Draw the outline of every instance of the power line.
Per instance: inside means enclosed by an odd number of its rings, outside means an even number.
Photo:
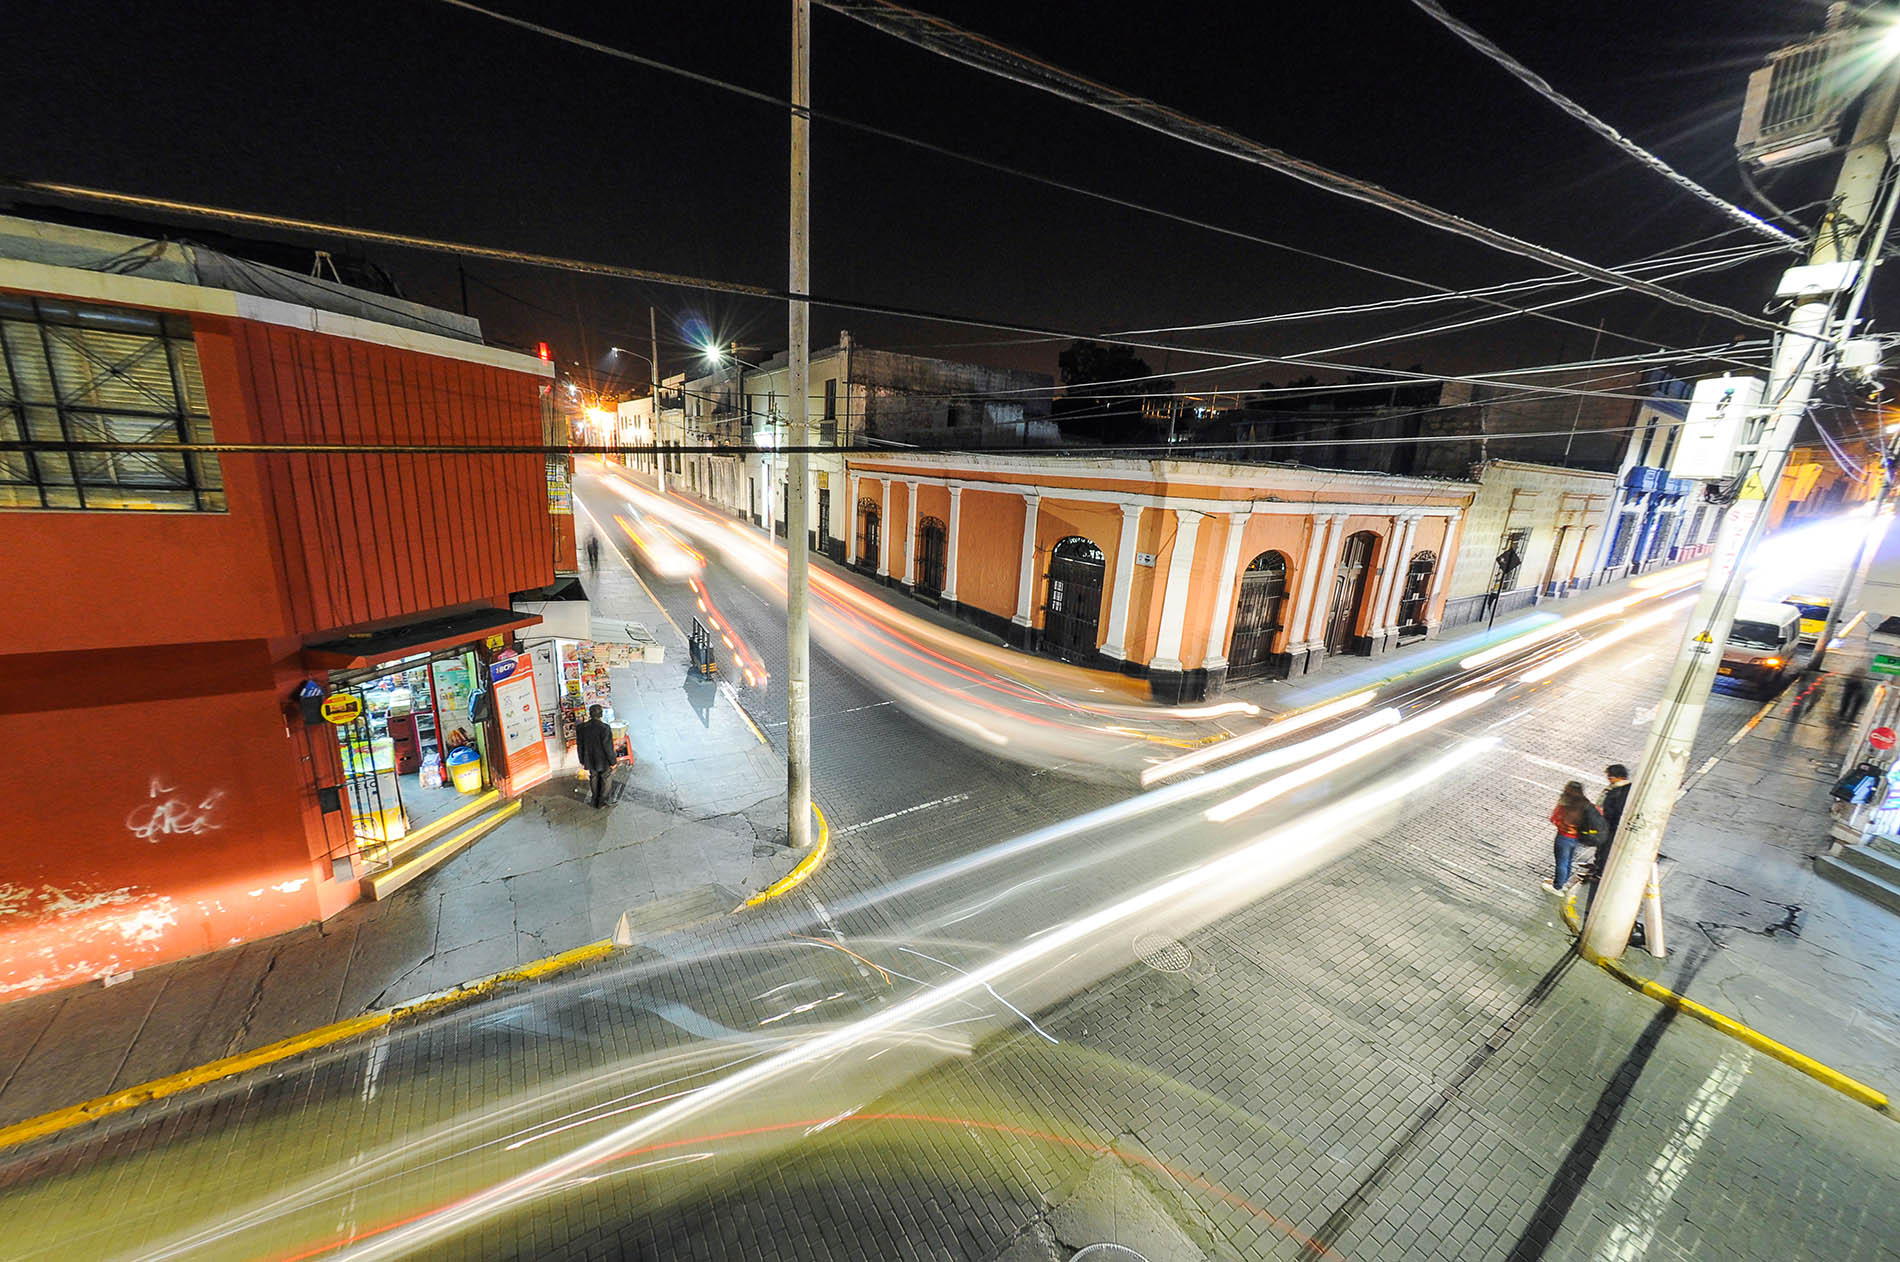
[[[1437,284],[1142,203],[943,146],[882,127],[821,110],[806,109],[812,119],[1068,193],[1218,234],[1314,259],[1431,292],[1449,294],[1455,291]],[[563,43],[786,111],[792,107],[788,99],[678,66],[539,23],[500,12],[463,0],[436,0],[451,7]],[[1644,340],[1613,330],[1606,330],[1548,313],[1536,313],[1540,319],[1637,343]],[[1502,308],[1516,311],[1507,303],[1485,299]]]
[[[526,266],[634,280],[647,283],[781,301],[794,297],[789,291],[671,274],[633,267],[389,232],[97,189],[57,182],[13,178],[0,180],[0,185],[70,199],[296,232],[332,236],[430,252],[478,257]],[[1046,338],[1101,341],[1151,351],[1185,351],[1191,348],[987,318],[946,314],[919,309],[814,295],[799,295],[820,306],[899,318],[982,327]],[[1487,376],[1444,377],[1317,360],[1309,356],[1236,357],[1233,369],[1279,364],[1330,372],[1368,372],[1417,380],[1488,381]],[[1209,354],[1236,355],[1231,351],[1209,350]]]
[[[890,0],[816,0],[820,5],[934,54],[1109,115],[1151,131],[1282,174],[1316,187],[1508,253],[1580,274],[1690,310],[1773,332],[1791,332],[1773,321],[1678,292],[1507,234],[1274,148],[1159,103],[1086,78]],[[1796,333],[1819,341],[1819,335]]]
[[[1469,25],[1449,14],[1436,0],[1413,0],[1413,5],[1559,109],[1580,122],[1649,169],[1663,176],[1740,225],[1789,249],[1801,249],[1799,240],[1704,188],[1628,138],[1571,99]]]

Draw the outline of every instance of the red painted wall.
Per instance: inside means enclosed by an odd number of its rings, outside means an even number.
[[[0,1001],[280,932],[331,913],[355,897],[355,882],[333,880],[330,857],[349,850],[344,818],[318,812],[314,786],[338,781],[334,733],[289,718],[289,693],[303,676],[301,646],[352,626],[409,620],[552,582],[555,550],[542,455],[221,456],[228,512],[0,512],[0,546],[17,599],[0,602],[0,746],[11,751],[0,832]],[[224,441],[540,444],[539,376],[277,326],[194,316],[214,434]]]

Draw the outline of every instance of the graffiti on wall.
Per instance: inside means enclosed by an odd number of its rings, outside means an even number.
[[[225,794],[223,789],[212,789],[193,803],[193,795],[179,796],[175,787],[163,784],[156,776],[149,780],[148,800],[135,805],[125,816],[125,825],[135,838],[152,843],[171,837],[198,835],[221,827],[214,817]]]

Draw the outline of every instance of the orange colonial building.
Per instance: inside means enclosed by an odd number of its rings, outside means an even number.
[[[852,525],[846,548],[849,563],[1029,649],[1147,677],[1161,700],[1193,698],[1216,692],[1230,679],[1286,676],[1331,653],[1375,654],[1435,631],[1442,615],[1446,573],[1475,484],[1276,465],[967,453],[923,453],[853,458],[847,464]]]

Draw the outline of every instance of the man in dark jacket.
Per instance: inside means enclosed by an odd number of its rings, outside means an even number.
[[[589,777],[592,807],[598,808],[602,806],[607,783],[615,760],[611,727],[602,720],[602,705],[594,704],[589,707],[589,719],[578,726],[577,745],[579,760]]]
[[[1611,847],[1619,827],[1630,785],[1628,768],[1624,764],[1617,763],[1606,766],[1605,773],[1608,785],[1600,801],[1599,807],[1605,822],[1603,837],[1597,853],[1597,867],[1599,872],[1606,870]]]

